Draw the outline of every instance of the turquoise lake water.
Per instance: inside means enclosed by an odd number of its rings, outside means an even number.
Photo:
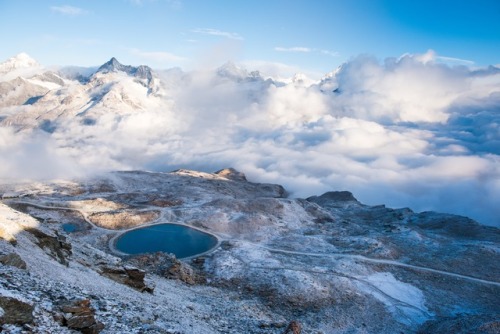
[[[217,238],[211,235],[184,225],[170,224],[157,224],[159,225],[148,226],[132,230],[124,233],[116,240],[115,245],[116,249],[124,253],[131,254],[154,253],[159,251],[169,253],[173,253],[178,258],[190,257],[205,252],[209,250],[217,245]]]

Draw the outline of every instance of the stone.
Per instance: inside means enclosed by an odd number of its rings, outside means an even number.
[[[194,271],[191,267],[176,259],[175,260],[170,267],[164,271],[163,276],[170,279],[177,279],[181,281],[190,285],[193,285],[200,281],[200,278],[196,275]]]
[[[30,228],[25,230],[31,234],[37,239],[36,244],[42,249],[49,255],[55,259],[60,263],[67,266],[70,264],[67,259],[72,253],[71,248],[71,244],[67,242],[65,237],[57,234],[54,236],[49,235],[37,229],[33,228]]]
[[[95,334],[99,333],[103,328],[104,330],[104,325],[95,319],[95,309],[91,307],[91,303],[89,299],[84,299],[80,300],[76,300],[72,301],[64,302],[59,305],[60,310],[64,313],[63,318],[63,325],[69,328],[74,329],[86,334]]]
[[[155,287],[147,286],[144,280],[145,276],[145,271],[134,267],[116,267],[102,266],[101,269],[101,274],[117,282],[131,287],[141,292],[145,292],[152,293]]]
[[[8,253],[10,254],[1,255],[0,258],[0,264],[16,267],[22,269],[26,269],[27,267],[26,262],[16,253]]]
[[[4,310],[0,317],[0,325],[7,324],[14,324],[21,325],[33,323],[33,314],[34,306],[28,303],[17,299],[13,297],[0,296],[0,308]]]
[[[291,321],[283,333],[284,334],[301,334],[302,327],[300,323],[298,321],[294,320],[292,321]]]
[[[125,229],[153,222],[160,217],[160,212],[156,210],[150,210],[146,211],[142,210],[126,210],[118,209],[120,210],[115,210],[103,212],[97,212],[92,214],[87,218],[94,224],[100,227],[116,230]]]
[[[191,266],[177,259],[174,255],[161,252],[159,252],[152,254],[147,254],[139,255],[129,259],[128,261],[134,265],[142,268],[147,271],[164,277],[170,279],[176,279],[190,285],[198,284],[206,282],[204,276],[200,274],[198,270],[196,270]]]

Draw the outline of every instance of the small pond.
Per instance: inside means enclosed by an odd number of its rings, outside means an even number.
[[[216,246],[218,242],[217,238],[209,234],[187,226],[175,224],[159,224],[135,229],[124,233],[116,239],[114,246],[119,251],[128,254],[154,253],[159,251],[169,253],[173,253],[178,258],[183,258],[192,256],[206,252]]]
[[[62,225],[63,230],[67,233],[71,233],[76,232],[79,230],[77,226],[77,225],[70,223],[66,223]]]

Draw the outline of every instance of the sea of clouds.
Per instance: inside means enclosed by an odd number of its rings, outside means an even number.
[[[405,55],[380,61],[370,56],[359,56],[348,61],[332,75],[312,87],[301,83],[278,84],[258,78],[248,79],[210,71],[182,72],[174,70],[160,73],[160,77],[167,87],[163,103],[144,111],[119,115],[106,113],[90,127],[73,118],[62,122],[53,133],[16,132],[8,127],[0,128],[0,176],[7,178],[65,177],[118,169],[141,169],[164,171],[183,168],[213,171],[226,167],[233,167],[245,173],[250,181],[283,184],[292,197],[305,197],[333,190],[349,190],[362,202],[368,204],[385,204],[391,207],[409,207],[416,211],[432,210],[469,216],[484,224],[500,227],[500,68],[474,68],[441,64],[433,52],[420,55]]]

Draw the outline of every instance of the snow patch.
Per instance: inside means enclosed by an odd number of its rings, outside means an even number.
[[[432,315],[425,305],[425,297],[421,290],[410,284],[399,281],[389,272],[380,272],[364,277],[358,277],[358,288],[362,291],[371,295],[384,304],[390,312],[394,314],[399,321],[405,324],[420,324],[426,321]]]

